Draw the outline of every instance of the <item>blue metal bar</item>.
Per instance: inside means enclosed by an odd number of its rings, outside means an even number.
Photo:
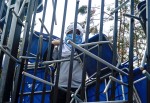
[[[146,69],[144,67],[146,62],[147,50],[147,44],[144,52],[143,55],[141,62],[140,67],[141,70]]]
[[[142,72],[150,81],[150,74],[145,70],[143,70]]]
[[[36,57],[33,57],[23,56],[18,57],[21,59],[36,59]]]
[[[24,92],[23,94],[24,96],[29,95],[32,93],[30,92]],[[40,94],[41,95],[43,91],[35,91],[34,94]],[[52,91],[50,90],[49,90],[44,93],[48,94]]]
[[[123,85],[121,85],[122,95],[123,100],[125,100],[125,93],[124,89],[125,89]],[[120,79],[122,83],[123,81],[123,76],[119,73]]]
[[[40,94],[41,95],[43,91],[35,91],[34,94]],[[26,96],[31,94],[31,92],[24,92],[23,95]],[[45,91],[46,94],[48,94],[52,91],[50,90]]]
[[[107,84],[103,92],[104,93],[106,94],[112,81],[111,79],[110,79]]]
[[[106,97],[106,101],[110,100],[109,99],[108,92],[105,93]],[[104,79],[105,85],[106,87],[107,83],[107,79]]]
[[[81,87],[81,85],[80,85],[77,90],[76,90],[74,94],[71,95],[71,97],[76,96],[79,91]],[[74,103],[73,102],[75,98],[72,98],[70,102],[70,103]]]
[[[93,103],[128,103],[128,101],[124,100],[117,100],[115,101],[107,101],[95,102]],[[79,102],[82,103],[89,103],[87,102]]]
[[[131,103],[133,102],[133,55],[134,41],[134,19],[132,18],[130,18],[130,24],[129,22],[130,32],[129,31],[130,35],[129,33],[130,37],[129,42],[130,42],[129,47],[129,70],[128,85],[129,85],[128,88],[129,88],[128,91],[128,102]],[[133,15],[134,15],[134,0],[130,0],[130,14]]]
[[[87,83],[86,82],[86,87],[87,87],[95,83],[96,81],[96,79],[93,79],[93,80]],[[107,78],[112,74],[110,73],[109,73],[105,75],[101,77],[100,76],[100,80],[103,80]],[[89,80],[92,78],[91,76]]]
[[[129,85],[125,83],[120,80],[119,80],[116,78],[112,76],[109,76],[110,79],[122,85],[128,86]]]
[[[73,94],[70,96],[79,102],[83,102],[80,98]]]
[[[142,81],[142,80],[147,79],[147,76],[145,76],[139,79],[134,81],[134,85],[135,84]],[[144,70],[143,69],[143,71],[144,71]],[[144,74],[144,73],[143,72],[143,74]]]

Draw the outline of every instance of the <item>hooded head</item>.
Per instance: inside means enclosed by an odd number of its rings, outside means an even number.
[[[77,23],[76,31],[75,42],[77,44],[81,44],[82,42],[84,30],[81,25]],[[66,33],[65,42],[70,48],[72,46],[66,42],[69,40],[73,41],[73,33],[74,27],[74,23],[71,23],[67,28],[65,32]]]
[[[81,36],[83,36],[84,32],[84,30],[80,24],[78,23],[77,22],[76,30],[78,30],[79,31]],[[74,23],[71,23],[67,28],[65,32],[66,34],[66,35],[71,31],[73,31],[74,27]]]

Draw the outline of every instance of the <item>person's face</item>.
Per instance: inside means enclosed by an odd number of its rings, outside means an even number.
[[[75,43],[77,44],[81,44],[82,42],[82,35],[80,35],[80,31],[78,30],[76,30],[76,31],[75,35],[76,33],[75,38]],[[67,40],[69,40],[73,41],[73,30],[72,30],[66,34],[65,40],[67,43]]]
[[[76,34],[79,35],[80,35],[80,31],[77,29],[76,30]],[[66,34],[73,34],[73,30],[71,30],[71,31]]]

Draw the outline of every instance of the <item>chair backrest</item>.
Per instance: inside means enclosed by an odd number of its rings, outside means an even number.
[[[113,55],[112,48],[111,44],[105,43],[106,44],[102,44],[102,56],[101,58],[106,61],[112,64]],[[86,61],[86,67],[88,76],[90,76],[95,73],[96,73],[97,69],[97,61],[89,56],[87,56]],[[96,35],[88,40],[89,43],[99,41],[98,38],[99,38],[99,34]],[[96,47],[93,49],[89,51],[96,55],[98,55],[98,47]],[[104,41],[108,41],[107,36],[103,34],[101,34],[103,39],[101,40]],[[110,73],[110,69],[106,69],[103,73],[100,73],[104,75],[108,73],[109,71]],[[106,65],[102,64],[101,63],[101,68],[103,68],[107,67]],[[82,61],[83,60],[83,56],[81,56]],[[89,46],[90,49],[92,46]]]
[[[30,54],[31,57],[34,57],[34,54],[36,56],[37,55],[38,45],[39,38],[40,32],[35,31],[33,35],[32,40]],[[48,34],[46,34],[42,33],[43,37],[43,41],[42,50],[42,56],[43,58],[45,54],[48,47],[48,41],[49,37],[48,39]],[[29,59],[29,62],[35,62],[35,59]],[[54,39],[58,38],[59,37],[53,36],[51,37]]]
[[[38,0],[38,5],[40,5],[38,9],[37,8],[37,13],[40,13],[43,9],[43,3],[42,5],[43,0]]]

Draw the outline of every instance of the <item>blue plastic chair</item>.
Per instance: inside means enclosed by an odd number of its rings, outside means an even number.
[[[112,48],[111,44],[105,43],[106,44],[102,44],[102,56],[101,58],[106,61],[112,64],[113,55]],[[86,67],[87,73],[89,77],[93,74],[96,73],[97,69],[97,61],[89,56],[87,56],[86,61]],[[99,37],[99,34],[96,34],[96,35],[89,39],[88,41],[89,43],[93,42],[97,42]],[[96,55],[98,55],[98,47],[95,48],[89,51]],[[102,39],[103,37],[102,41],[108,41],[106,35],[102,34]],[[110,72],[110,69],[105,70],[103,73],[100,74],[104,75]],[[107,67],[107,66],[101,63],[101,68],[103,68]],[[83,60],[83,56],[81,56],[82,61]],[[77,50],[79,54],[80,52],[81,54],[81,52]],[[92,46],[89,46],[90,49]],[[117,63],[117,58],[116,61]]]
[[[141,101],[143,102],[141,103],[147,103],[146,100],[147,102],[146,90],[147,92],[146,87],[146,80],[147,79],[143,80],[135,84],[134,85],[138,93],[138,97],[139,96]],[[112,63],[112,58],[113,54],[112,52],[111,45],[107,44],[102,44],[102,54],[103,52],[102,59],[103,59],[108,62],[111,63]],[[87,69],[87,73],[90,77],[94,72],[95,74],[97,66],[97,62],[96,60],[92,60],[92,58],[88,57],[86,60],[87,63],[86,67]],[[96,98],[95,94],[97,91],[95,89],[96,84],[92,84],[92,85],[87,86],[87,101],[90,102],[95,102],[95,98]],[[116,83],[115,100],[123,100],[122,89],[120,84]],[[106,95],[103,92],[105,88],[105,84],[104,80],[103,80],[100,85],[100,88],[99,93],[100,93],[99,97],[101,101],[107,101]],[[143,77],[144,77],[144,76],[139,68],[135,68],[133,72],[134,72],[134,81],[139,79]],[[126,86],[124,86],[125,100],[128,100],[128,87]],[[128,73],[128,70],[122,68],[128,68],[129,66],[125,62],[125,64],[118,67]],[[98,34],[95,36],[90,39],[89,38],[89,42],[94,42],[98,41],[98,36],[99,36]],[[123,82],[128,84],[128,77],[124,75],[123,76],[122,74]],[[100,74],[105,75],[111,72],[111,71],[112,70],[108,69],[104,71]],[[96,56],[98,52],[97,53],[97,48],[94,49],[90,51],[95,54]],[[103,34],[102,33],[103,37],[103,41],[106,41],[107,39],[107,37]],[[108,96],[110,97],[111,92],[110,89],[111,85],[108,90]],[[118,75],[117,73],[116,78],[120,80],[119,73]],[[105,67],[107,66],[102,64],[103,69]],[[108,79],[107,77],[107,83],[108,81],[109,77]]]
[[[34,57],[33,54],[35,55],[37,55],[38,44],[40,32],[35,31],[32,38],[31,48],[30,53],[33,55],[30,55],[30,57]],[[29,77],[26,77],[25,82],[24,94],[26,92],[31,92],[32,88],[32,83],[33,79]],[[48,47],[48,35],[43,33],[42,32],[43,38],[42,54],[43,57],[44,55],[45,54]],[[37,71],[36,76],[42,79],[44,79],[45,69],[46,68],[38,68]],[[43,89],[43,83],[42,83],[38,81],[36,81],[35,88],[35,92],[42,91]],[[38,93],[40,94],[34,94],[34,102],[32,103],[41,103],[42,98],[42,94]],[[30,95],[27,95],[23,96],[23,102],[26,103],[30,103]],[[50,103],[50,93],[46,93],[45,98],[45,102],[43,103]],[[34,69],[29,69],[25,72],[27,72],[31,74],[35,73],[34,72]],[[50,91],[51,90],[51,86],[46,85],[46,91]],[[52,79],[50,75],[50,73],[47,77],[47,81],[51,81],[49,80]],[[29,59],[29,62],[33,63],[34,61],[35,63],[35,59]],[[53,39],[57,39],[59,37],[53,36],[52,37]],[[49,71],[54,70],[54,68],[50,66],[49,68],[51,70]]]
[[[34,55],[37,55],[38,45],[39,38],[40,32],[35,31],[33,35],[32,40],[30,54],[31,57],[34,57]],[[48,41],[49,37],[48,39],[48,34],[46,34],[42,33],[43,37],[43,41],[42,50],[42,57],[44,57],[44,53],[45,54],[48,47]],[[33,63],[34,61],[35,63],[35,59],[29,59],[29,62]],[[58,39],[58,37],[54,36],[51,37],[54,39]]]
[[[32,85],[33,79],[29,77],[26,77],[25,80],[25,85],[24,83],[25,87],[24,85],[25,89],[24,87],[24,93],[28,93],[32,91]],[[43,89],[43,85],[44,87],[43,83],[42,83],[38,81],[36,81],[35,86],[35,92],[41,92]],[[33,103],[41,103],[42,99],[42,93],[37,93],[35,94],[34,95],[34,99]],[[38,68],[36,75],[36,76],[40,78],[44,78],[45,70],[44,68]],[[23,103],[30,103],[30,94],[26,94],[28,95],[24,95],[23,98]],[[50,93],[46,93],[45,96],[45,102],[43,103],[50,103]],[[51,90],[51,86],[47,85],[46,86],[46,91],[50,91]],[[34,70],[32,69],[28,69],[30,70],[25,71],[31,74],[33,74]],[[48,81],[50,81],[50,76],[46,76],[48,77],[47,80]]]

